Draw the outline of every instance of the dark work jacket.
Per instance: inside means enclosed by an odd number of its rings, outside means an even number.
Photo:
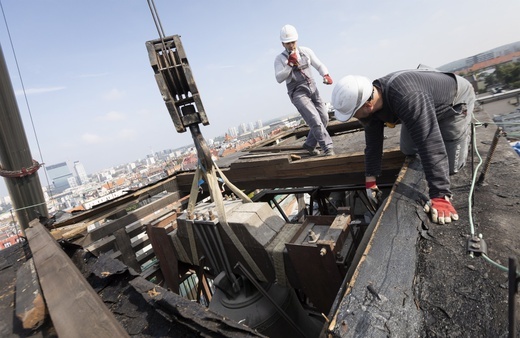
[[[373,81],[373,85],[381,89],[383,98],[383,108],[375,113],[369,118],[364,120],[366,145],[365,154],[366,176],[379,176],[381,172],[381,162],[383,150],[384,128],[385,122],[405,124],[418,150],[429,187],[430,197],[451,196],[448,158],[442,137],[439,128],[438,121],[450,114],[458,113],[452,108],[457,92],[457,81],[455,75],[435,71],[412,70],[400,72],[397,76],[393,73]]]

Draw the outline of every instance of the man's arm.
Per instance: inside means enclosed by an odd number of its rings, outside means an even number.
[[[383,151],[384,131],[384,123],[380,120],[374,117],[365,125],[365,139],[366,143],[365,152],[365,176],[377,178],[381,173],[381,164]]]
[[[382,193],[377,186],[376,179],[381,173],[381,169],[382,153],[384,136],[383,132],[384,126],[383,122],[373,117],[365,126],[365,139],[366,143],[365,154],[365,182],[367,197],[372,201],[375,206],[379,205],[382,197]]]
[[[282,83],[284,81],[289,77],[290,77],[292,71],[292,67],[287,64],[287,58],[284,54],[279,54],[275,59],[274,65],[275,71],[275,76],[278,83]]]
[[[326,67],[316,55],[313,50],[307,47],[300,47],[301,52],[305,54],[310,60],[310,64],[315,68],[322,77],[328,74],[329,74],[328,68]]]
[[[451,196],[449,174],[449,167],[448,158],[440,130],[438,125],[433,98],[427,93],[416,91],[404,96],[397,112],[402,122],[406,127],[418,151],[428,184],[430,198]]]

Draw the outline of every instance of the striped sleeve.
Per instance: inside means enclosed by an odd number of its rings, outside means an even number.
[[[448,157],[437,120],[451,107],[456,91],[456,82],[454,78],[446,74],[438,72],[410,71],[401,74],[393,79],[388,87],[385,86],[391,75],[374,81],[383,88],[384,107],[398,118],[406,127],[418,150],[429,187],[429,194],[431,198],[451,195],[450,186]],[[376,147],[367,145],[369,141],[378,142],[375,133],[380,133],[382,138],[383,131],[382,126],[380,131],[376,129],[365,129],[366,133],[374,134],[365,136],[367,141],[366,156],[366,171],[370,170],[380,175],[380,160],[382,151]]]

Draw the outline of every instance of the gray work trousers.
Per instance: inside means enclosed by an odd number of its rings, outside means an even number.
[[[449,165],[449,174],[452,175],[457,173],[465,164],[468,156],[471,133],[470,128],[476,96],[473,89],[469,83],[465,80],[458,83],[458,91],[457,96],[454,101],[454,110],[453,114],[446,114],[448,117],[442,118],[438,121],[440,130],[445,146],[448,157]],[[406,155],[413,155],[417,153],[417,149],[414,144],[405,125],[403,123],[401,130],[400,147],[402,152]]]
[[[324,152],[333,147],[331,138],[326,128],[329,120],[327,109],[319,94],[318,90],[313,83],[311,86],[303,85],[298,86],[290,95],[291,101],[298,111],[310,129],[310,130],[304,143],[304,147],[313,148],[318,144]],[[314,89],[311,93],[311,88]]]

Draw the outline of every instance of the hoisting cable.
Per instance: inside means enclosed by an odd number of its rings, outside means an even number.
[[[479,163],[475,169],[473,175],[472,182],[468,198],[468,209],[470,229],[470,234],[472,238],[476,238],[472,212],[472,198],[475,188],[477,177],[477,173],[479,168],[483,162],[479,152],[477,148],[476,138],[475,125],[481,126],[484,125],[489,125],[479,122],[473,115],[473,119],[477,120],[477,124],[473,124],[473,137],[472,142],[473,148],[479,159]],[[498,263],[493,260],[484,252],[482,252],[481,255],[484,259],[484,260],[503,271],[508,273],[509,268],[502,265]],[[517,270],[516,273],[517,277],[520,277],[520,274]],[[478,238],[482,238],[482,234],[478,234]],[[474,257],[473,251],[469,256]]]
[[[172,54],[171,49],[166,46],[165,39],[165,34],[155,5],[154,0],[147,0],[154,22],[158,33],[161,40],[162,49],[162,54],[167,65],[170,69],[175,63],[175,59],[172,58]],[[167,72],[170,82],[174,83],[175,82],[173,78],[169,72]]]
[[[474,192],[476,181],[477,173],[479,169],[483,162],[479,152],[478,151],[476,144],[476,139],[475,124],[472,123],[472,130],[473,128],[472,136],[473,134],[472,141],[472,145],[479,159],[479,163],[478,164],[474,170],[472,181],[468,197],[468,212],[470,228],[470,234],[472,238],[475,234],[473,219],[472,210],[472,200]]]
[[[27,170],[25,171],[30,171],[35,170],[29,174],[33,174],[35,172],[42,166],[44,166],[44,162],[42,153],[39,141],[37,132],[36,131],[32,114],[28,100],[22,75],[19,66],[14,46],[10,32],[9,27],[3,7],[1,0],[0,1],[0,6],[4,20],[5,25],[11,47],[17,70],[19,76],[22,89],[24,94],[24,98],[28,111],[33,131],[37,146],[41,161],[41,163],[39,163],[33,159],[33,165],[27,169],[23,168],[19,171]],[[47,184],[50,187],[49,179],[46,170],[44,170],[45,175]],[[50,197],[52,200],[52,193],[50,188],[49,191]],[[3,171],[8,173],[12,173],[8,171]],[[23,177],[24,175],[17,177]],[[11,177],[10,175],[5,177]]]

